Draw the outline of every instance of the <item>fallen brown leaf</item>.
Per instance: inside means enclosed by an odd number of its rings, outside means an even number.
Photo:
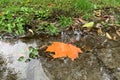
[[[108,32],[106,32],[106,36],[108,39],[112,39],[112,38]]]

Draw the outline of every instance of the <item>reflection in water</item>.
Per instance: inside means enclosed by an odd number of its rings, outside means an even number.
[[[29,62],[28,63],[22,62],[17,61],[17,59],[21,56],[29,57],[28,56],[29,51],[28,49],[30,46],[35,47],[37,47],[37,45],[34,41],[31,43],[23,43],[23,42],[19,40],[14,43],[14,44],[7,42],[0,41],[0,56],[1,54],[4,59],[5,57],[6,67],[7,67],[5,71],[6,71],[6,73],[7,74],[3,73],[4,74],[0,74],[0,76],[4,75],[5,77],[3,77],[3,80],[5,80],[5,79],[6,75],[9,75],[7,72],[9,71],[6,70],[12,69],[12,74],[17,73],[18,79],[16,80],[49,80],[47,76],[45,74],[41,64],[40,60],[34,59],[36,60],[32,60]]]
[[[40,61],[36,60],[32,60],[34,61],[30,61],[29,65],[27,69],[27,80],[49,80],[47,76],[46,76],[44,72],[41,64]],[[32,66],[31,67],[31,65],[32,65]],[[31,76],[32,76],[32,77],[31,78]]]

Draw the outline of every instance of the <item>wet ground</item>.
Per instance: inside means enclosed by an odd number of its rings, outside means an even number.
[[[0,40],[0,80],[119,80],[120,78],[120,37],[116,37],[118,38],[115,40],[108,39],[106,36],[98,36],[93,34],[81,36],[78,32],[74,32],[78,34],[72,35],[65,32],[64,32],[60,34],[62,35],[60,36],[54,37],[48,37],[33,39],[15,39],[17,40],[10,39],[6,39]],[[30,47],[38,47],[38,48],[44,45],[48,45],[53,41],[60,41],[67,42],[74,39],[75,40],[76,40],[73,44],[77,46],[78,47],[82,48],[83,52],[83,54],[81,54],[80,53],[79,58],[75,59],[75,61],[71,61],[69,58],[59,59],[54,59],[49,55],[45,53],[45,48],[39,50],[39,59],[33,59],[29,62],[21,62],[17,61],[18,58],[23,55],[26,57],[28,57],[29,50],[27,49]]]

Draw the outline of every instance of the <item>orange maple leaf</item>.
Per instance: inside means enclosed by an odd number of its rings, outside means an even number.
[[[52,45],[48,46],[49,47],[45,50],[48,52],[48,51],[51,52],[55,52],[55,55],[53,55],[53,58],[58,58],[65,57],[69,57],[72,61],[76,58],[78,57],[78,53],[82,53],[81,49],[76,47],[76,46],[71,45],[73,44],[67,44],[60,42],[53,42]]]

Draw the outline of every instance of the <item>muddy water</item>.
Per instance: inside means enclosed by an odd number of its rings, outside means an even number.
[[[36,42],[32,41],[31,43],[25,43],[19,40],[12,42],[8,41],[0,41],[0,80],[49,80],[44,71],[41,64],[41,61],[38,59],[31,60],[31,61],[27,63],[25,62],[19,62],[17,59],[21,56],[29,57],[28,56],[29,52],[28,48],[32,46],[32,47],[36,47],[37,46]]]
[[[35,39],[24,41],[18,40],[12,41],[14,40],[2,41],[1,39],[0,44],[0,80],[120,80],[120,40],[115,41],[109,40],[108,39],[106,43],[106,38],[101,39],[100,42],[95,44],[96,41],[99,41],[97,40],[95,40],[88,36],[86,40],[85,41],[81,40],[84,42],[79,41],[75,43],[78,47],[84,46],[84,53],[79,55],[79,58],[74,61],[71,61],[71,60],[67,58],[61,59],[52,59],[50,56],[46,55],[45,54],[44,50],[40,50],[39,55],[40,53],[40,58],[38,59],[31,60],[30,62],[26,63],[17,61],[18,58],[22,55],[23,55],[26,57],[28,57],[29,50],[27,49],[31,46],[34,47],[45,45],[50,43],[46,40],[44,40],[38,39],[40,40]]]

